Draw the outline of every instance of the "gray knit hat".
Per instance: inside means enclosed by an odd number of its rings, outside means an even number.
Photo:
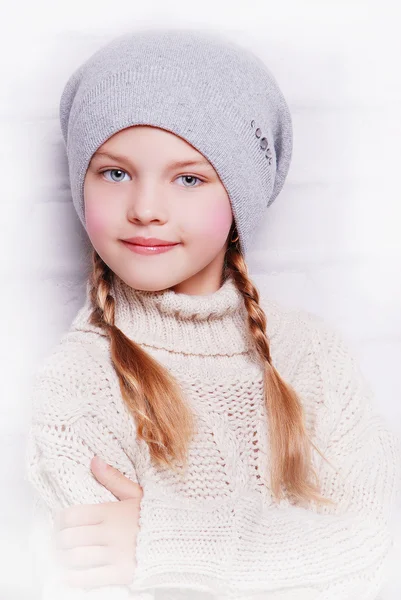
[[[265,210],[274,200],[281,190],[288,172],[292,153],[292,122],[289,109],[275,79],[261,59],[248,50],[214,32],[201,30],[165,29],[161,30],[140,30],[118,36],[97,51],[74,72],[66,83],[60,102],[60,121],[67,152],[72,195],[74,206],[85,229],[84,200],[83,192],[85,175],[93,154],[107,139],[122,129],[135,125],[152,125],[172,132],[188,142],[207,158],[217,172],[229,196],[243,254],[247,253]]]

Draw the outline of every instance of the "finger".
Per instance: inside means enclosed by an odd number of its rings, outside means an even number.
[[[56,547],[61,550],[66,550],[70,548],[82,546],[99,546],[108,544],[104,529],[101,524],[99,525],[94,525],[66,528],[55,533],[54,540]]]
[[[89,569],[87,568],[106,566],[112,564],[110,557],[110,553],[109,546],[101,545],[103,546],[95,546],[77,547],[59,552],[58,555],[58,560],[63,567],[71,569]]]
[[[86,588],[90,589],[110,585],[127,585],[132,583],[134,578],[134,564],[127,564],[120,567],[110,565],[83,570],[71,570],[62,575],[62,582],[71,587]]]
[[[109,503],[90,504],[74,505],[61,510],[56,515],[54,519],[54,529],[61,530],[65,528],[86,525],[96,525],[103,522],[104,508]]]
[[[107,463],[103,465],[98,456],[94,456],[91,462],[91,469],[97,480],[105,487],[119,500],[124,500],[137,498],[139,500],[141,499],[143,494],[141,486],[137,483],[124,476],[120,471]]]

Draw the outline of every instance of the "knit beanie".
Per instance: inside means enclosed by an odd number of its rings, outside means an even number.
[[[249,50],[213,31],[176,29],[137,30],[118,36],[95,52],[71,75],[65,86],[60,101],[60,123],[66,147],[73,204],[85,229],[84,198],[84,180],[92,155],[110,137],[121,130],[136,125],[150,125],[165,129],[184,139],[202,154],[215,169],[229,197],[242,251],[245,256],[251,245],[253,234],[260,224],[264,213],[282,189],[291,161],[293,137],[290,111],[275,79],[262,60]]]

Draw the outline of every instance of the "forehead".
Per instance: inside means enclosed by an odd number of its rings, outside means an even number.
[[[105,159],[128,162],[134,160],[136,156],[139,160],[147,157],[156,162],[160,159],[161,162],[171,168],[178,167],[195,166],[214,169],[208,159],[189,143],[173,133],[157,127],[149,126],[131,126],[115,134],[108,139],[96,150],[91,159],[95,161]]]

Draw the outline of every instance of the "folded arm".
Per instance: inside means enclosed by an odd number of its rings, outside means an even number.
[[[27,477],[35,490],[36,502],[31,533],[31,547],[43,588],[41,600],[122,600],[129,599],[139,600],[158,600],[158,588],[166,589],[178,590],[178,596],[182,599],[182,589],[224,593],[226,586],[227,563],[232,533],[232,516],[228,507],[224,505],[213,510],[188,506],[156,489],[152,492],[145,489],[140,505],[139,526],[136,542],[136,565],[134,581],[130,584],[97,587],[92,589],[80,589],[61,584],[51,539],[56,515],[59,510],[78,504],[91,504],[118,501],[109,490],[100,484],[91,472],[90,463],[94,455],[98,455],[128,478],[138,483],[134,465],[125,452],[117,436],[111,431],[110,416],[94,403],[90,406],[84,397],[80,398],[81,391],[69,389],[66,383],[42,377],[37,380],[33,392],[34,411],[27,439],[26,465]]]
[[[26,475],[34,490],[34,506],[29,539],[32,558],[41,588],[41,600],[123,600],[128,599],[153,600],[153,594],[133,592],[128,585],[110,585],[89,589],[83,589],[64,585],[60,578],[62,574],[57,559],[53,541],[55,518],[60,510],[75,505],[118,501],[114,495],[97,481],[91,471],[90,462],[96,453],[131,480],[137,482],[135,468],[123,450],[119,442],[102,419],[93,414],[80,415],[72,406],[79,407],[79,399],[57,382],[50,379],[37,378],[33,392],[35,407],[27,438],[26,451]],[[54,408],[46,412],[47,401],[53,397],[54,405],[65,406],[56,417]]]

